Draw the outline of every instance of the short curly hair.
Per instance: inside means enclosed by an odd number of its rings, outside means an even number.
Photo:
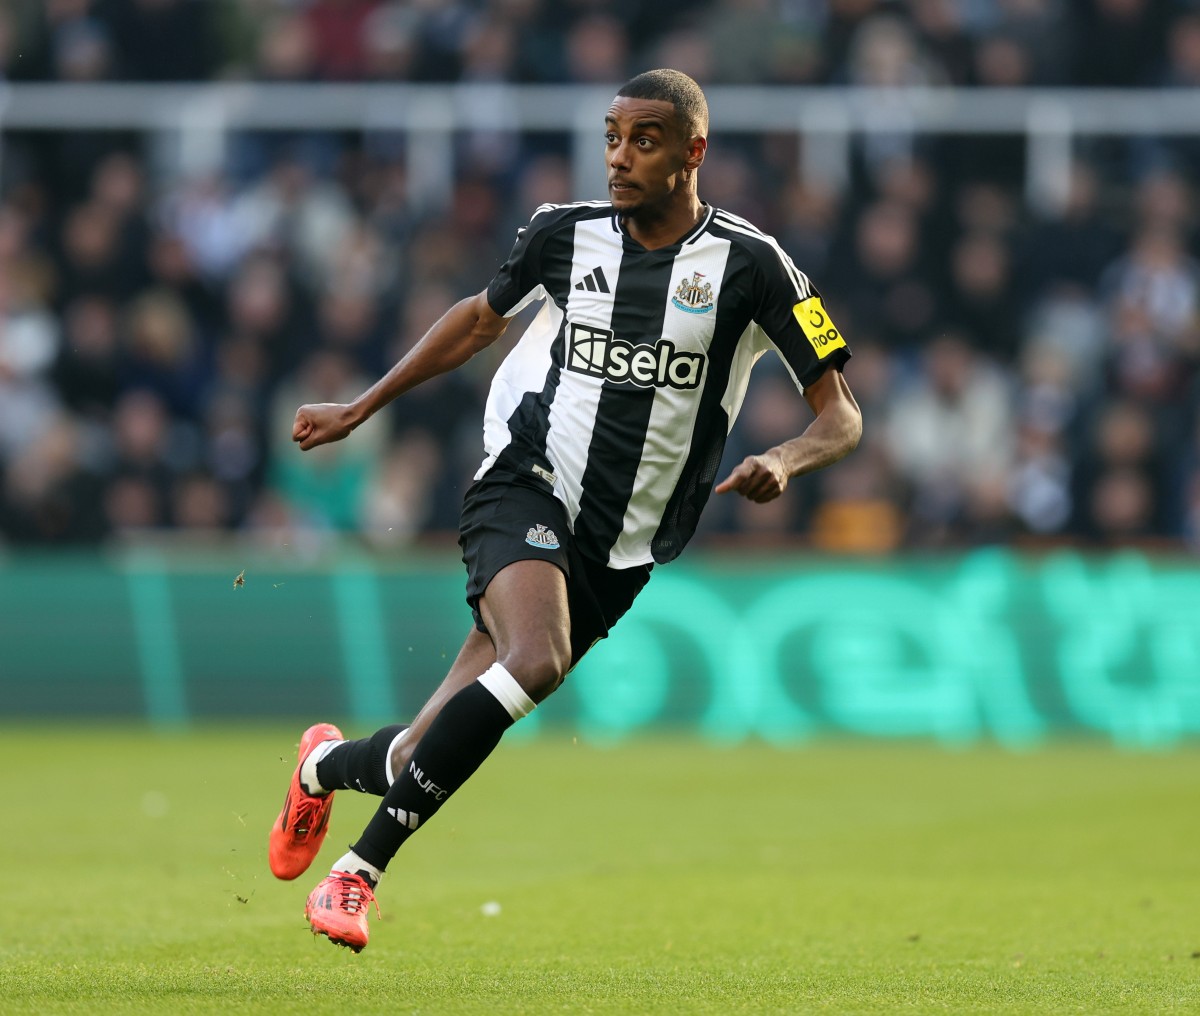
[[[677,121],[688,137],[707,136],[709,123],[708,105],[703,92],[694,79],[679,71],[665,68],[646,71],[634,77],[621,86],[617,93],[619,97],[647,99],[671,102],[675,108]]]

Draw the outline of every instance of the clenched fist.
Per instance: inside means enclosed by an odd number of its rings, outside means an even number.
[[[323,403],[303,405],[297,411],[293,427],[292,440],[299,443],[301,451],[306,451],[317,446],[342,440],[350,434],[357,423],[351,407],[345,404]]]

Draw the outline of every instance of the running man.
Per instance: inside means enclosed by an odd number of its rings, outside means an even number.
[[[612,629],[659,565],[677,558],[695,531],[756,359],[770,348],[781,357],[816,417],[802,435],[744,460],[714,488],[764,503],[779,496],[792,478],[834,463],[857,446],[861,415],[841,372],[851,354],[814,288],[774,240],[744,220],[700,201],[696,181],[707,147],[708,109],[700,86],[679,71],[654,69],[622,86],[603,120],[609,201],[541,206],[485,291],[454,305],[389,373],[351,403],[304,405],[296,413],[293,437],[303,451],[344,438],[378,411],[423,381],[455,369],[502,336],[511,317],[536,300],[543,308],[496,372],[483,421],[486,457],[463,501],[460,535],[474,625],[445,679],[409,726],[388,726],[361,740],[345,740],[338,728],[323,722],[304,732],[287,799],[270,836],[270,865],[278,878],[295,879],[310,866],[324,839],[335,790],[349,787],[384,798],[360,837],[309,896],[305,912],[313,932],[359,952],[368,942],[368,914],[378,882],[397,851],[481,765],[509,727],[553,692],[588,649]]]

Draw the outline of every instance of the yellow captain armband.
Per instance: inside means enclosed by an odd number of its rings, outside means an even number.
[[[792,312],[819,359],[823,359],[836,349],[845,347],[845,342],[838,330],[831,320],[819,296],[814,296],[793,305]]]

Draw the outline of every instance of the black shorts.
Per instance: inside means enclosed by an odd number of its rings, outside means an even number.
[[[652,565],[642,565],[614,570],[579,553],[569,527],[565,506],[554,496],[548,483],[531,471],[528,476],[501,466],[494,467],[466,491],[461,517],[459,541],[468,573],[466,596],[479,631],[488,633],[477,604],[495,575],[505,567],[520,560],[549,560],[562,570],[567,580],[572,668],[595,642],[605,637],[648,581]]]

